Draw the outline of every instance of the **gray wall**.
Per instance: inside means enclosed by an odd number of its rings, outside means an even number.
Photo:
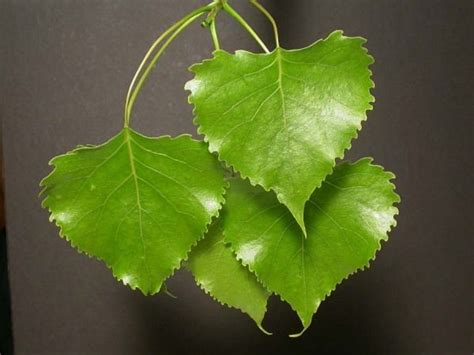
[[[188,273],[179,272],[168,285],[179,297],[178,301],[161,295],[147,298],[118,284],[104,265],[77,253],[60,237],[37,199],[39,180],[49,172],[48,159],[83,143],[101,143],[121,128],[124,93],[137,64],[154,37],[181,14],[203,2],[196,0],[177,1],[167,0],[6,0],[0,2],[2,91],[0,113],[2,119],[6,178],[9,264],[16,354],[287,354],[322,353],[381,354],[466,354],[473,351],[472,334],[472,171],[472,86],[473,60],[472,1],[394,0],[323,0],[273,1],[270,7],[280,22],[283,46],[304,46],[340,27],[349,35],[360,35],[369,39],[368,47],[378,62],[373,66],[377,104],[348,157],[373,156],[377,162],[397,173],[397,188],[403,199],[399,225],[370,269],[344,282],[319,310],[309,331],[299,340],[289,340],[285,335],[298,329],[298,322],[287,306],[272,298],[265,326],[277,334],[266,338],[240,312],[220,307],[199,290]],[[132,126],[149,135],[194,132],[183,86],[189,76],[185,67],[207,56],[211,47],[207,33],[195,25],[169,52],[139,98]],[[228,20],[221,27],[223,44],[226,49],[256,48],[245,33]],[[270,41],[268,27],[243,1],[236,2]]]

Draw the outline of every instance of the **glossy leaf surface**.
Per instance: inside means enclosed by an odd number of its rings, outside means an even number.
[[[344,278],[364,267],[374,258],[382,240],[387,240],[387,233],[395,223],[394,217],[399,210],[393,205],[399,201],[399,197],[394,191],[394,186],[390,181],[394,176],[380,167],[370,164],[371,160],[366,158],[353,164],[344,163],[337,166],[334,172],[312,196],[308,204],[305,217],[308,234],[306,239],[288,210],[277,201],[273,194],[266,192],[261,187],[253,187],[245,181],[234,180],[227,194],[227,202],[223,212],[223,225],[226,241],[230,242],[239,259],[254,272],[267,289],[281,296],[298,314],[305,330],[310,325],[313,315],[321,303]]]
[[[213,216],[217,215],[223,200],[224,185],[223,170],[215,157],[210,154],[205,143],[193,140],[188,136],[173,138],[165,137],[154,139],[143,136],[130,129],[125,129],[103,145],[80,147],[51,161],[54,171],[42,181],[43,206],[51,211],[51,218],[60,227],[61,235],[79,250],[104,261],[113,271],[116,278],[146,294],[153,294],[159,291],[165,279],[169,277],[187,255],[192,246],[203,236]]]
[[[303,49],[289,50],[278,48],[270,54],[256,54],[239,50],[233,55],[223,51],[216,51],[213,58],[190,68],[196,77],[185,86],[191,93],[189,100],[195,107],[195,122],[209,144],[210,152],[219,152],[219,158],[231,165],[244,177],[248,177],[253,183],[275,191],[279,200],[288,207],[304,231],[304,206],[312,193],[332,171],[337,157],[342,157],[361,127],[361,122],[366,119],[366,111],[372,108],[371,104],[374,100],[370,93],[373,84],[368,66],[374,61],[362,46],[366,41],[362,38],[352,38],[343,36],[341,31],[336,31],[327,38]]]
[[[259,328],[263,330],[261,324],[266,312],[267,301],[270,294],[257,280],[254,274],[252,273],[237,260],[230,246],[225,244],[223,233],[217,222],[210,229],[204,240],[200,241],[190,254],[187,266],[193,274],[197,282],[203,290],[220,303],[240,310],[246,313],[255,321]]]

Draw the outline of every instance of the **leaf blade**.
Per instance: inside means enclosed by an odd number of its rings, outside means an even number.
[[[220,303],[240,310],[254,320],[257,325],[265,334],[270,335],[262,326],[262,322],[266,311],[267,302],[270,294],[257,280],[255,276],[237,260],[231,248],[225,243],[222,230],[217,222],[209,230],[206,236],[191,252],[187,263],[187,267],[193,274],[198,285],[208,294]]]
[[[138,288],[145,294],[157,293],[165,279],[169,277],[186,257],[190,249],[203,235],[212,218],[218,214],[222,203],[225,184],[222,167],[208,152],[204,143],[192,140],[189,136],[153,138],[144,137],[130,129],[125,129],[103,145],[82,147],[53,159],[50,164],[54,166],[54,171],[41,182],[44,207],[48,209],[60,230],[60,234],[79,250],[104,261],[112,270],[115,277],[134,289]]]
[[[390,173],[384,172],[382,168],[371,164],[369,159],[364,159],[352,164],[339,164],[322,186],[313,194],[306,212],[306,223],[308,230],[308,238],[304,237],[288,211],[278,203],[275,197],[259,188],[251,187],[245,182],[233,181],[227,195],[227,201],[224,212],[223,226],[226,238],[231,244],[239,259],[253,271],[268,290],[280,295],[298,314],[303,325],[303,332],[310,326],[313,315],[321,303],[335,288],[344,279],[356,271],[366,266],[380,248],[380,240],[387,240],[387,233],[396,223],[394,217],[399,211],[392,205],[399,202],[399,197],[394,191],[394,186],[390,181],[394,175]]]
[[[279,200],[289,208],[304,232],[304,206],[312,193],[332,171],[336,158],[342,158],[366,118],[366,111],[371,109],[374,99],[370,92],[373,84],[368,66],[374,62],[362,46],[365,40],[361,38],[349,38],[336,31],[326,39],[300,50],[286,50],[279,48],[269,54],[256,54],[239,50],[234,55],[216,50],[214,58],[190,68],[196,77],[185,86],[190,91],[189,102],[194,105],[198,130],[209,143],[210,152],[218,152],[220,159],[232,166],[255,185],[259,185],[276,193]]]

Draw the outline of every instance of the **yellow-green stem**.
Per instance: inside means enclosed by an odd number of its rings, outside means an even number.
[[[281,47],[280,46],[279,39],[279,33],[277,25],[275,20],[271,14],[257,1],[259,0],[250,0],[250,3],[256,7],[260,12],[264,14],[264,15],[270,22],[273,28],[275,39],[275,43],[277,48]]]
[[[216,20],[215,19],[211,22],[210,27],[210,31],[214,46],[216,50],[220,50],[221,49],[219,40],[217,32],[216,24]]]
[[[214,5],[212,4],[197,9],[186,16],[166,30],[152,45],[144,57],[137,70],[132,80],[128,90],[125,103],[124,122],[124,127],[129,127],[130,116],[137,96],[142,88],[144,83],[153,67],[161,56],[168,45],[192,22],[197,18],[204,13],[211,11]],[[143,69],[150,57],[159,45],[170,35],[171,36],[155,56],[142,74]],[[138,79],[139,80],[136,86],[135,85]]]
[[[216,27],[216,18],[220,9],[224,9],[230,16],[237,20],[240,25],[246,29],[262,48],[266,53],[270,52],[267,47],[250,25],[227,3],[227,0],[214,0],[211,4],[199,8],[184,17],[169,28],[153,43],[140,64],[132,80],[128,90],[125,103],[124,122],[124,128],[129,127],[130,120],[134,105],[138,96],[142,89],[144,84],[157,62],[164,53],[167,48],[179,34],[204,13],[209,13],[212,15],[210,20],[209,27],[214,45],[216,49],[220,49],[220,45]],[[277,46],[279,48],[278,32],[275,22],[269,13],[255,0],[250,0],[252,4],[259,8],[272,23],[274,27]],[[164,40],[165,42],[157,52],[150,62],[149,59],[158,47]]]
[[[242,25],[257,42],[262,48],[266,53],[270,53],[269,49],[268,48],[253,29],[240,15],[235,9],[233,9],[227,2],[223,4],[223,9],[232,17],[238,21],[240,25]]]

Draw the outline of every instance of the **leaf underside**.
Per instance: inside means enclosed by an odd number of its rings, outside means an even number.
[[[193,273],[196,281],[205,292],[222,304],[239,309],[243,312],[247,313],[256,323],[259,328],[264,331],[261,324],[266,312],[267,301],[270,294],[257,280],[255,276],[237,260],[230,246],[225,243],[222,231],[218,223],[215,223],[209,230],[205,237],[191,252],[187,264],[188,269]]]
[[[222,213],[225,240],[230,242],[238,258],[253,271],[267,289],[279,295],[283,300],[287,301],[300,317],[304,330],[308,329],[313,316],[320,304],[344,278],[368,265],[380,248],[380,240],[387,240],[387,232],[396,224],[394,217],[398,211],[394,204],[399,202],[399,197],[394,191],[394,185],[390,182],[394,175],[371,163],[371,159],[365,158],[353,164],[345,163],[338,165],[320,188],[315,191],[307,205],[305,218],[308,235],[306,239],[288,210],[278,202],[276,198],[259,187],[253,187],[245,181],[237,180],[232,181],[227,197],[227,202]]]
[[[204,234],[213,216],[217,215],[222,203],[225,184],[222,168],[215,157],[210,154],[205,144],[185,136],[175,138],[165,137],[154,139],[143,136],[130,129],[126,128],[104,145],[81,147],[53,159],[50,164],[54,166],[54,171],[41,182],[44,207],[50,210],[51,218],[60,228],[60,234],[79,250],[104,261],[113,271],[115,277],[134,289],[138,288],[145,294],[158,293],[164,281],[168,278],[187,256],[190,249]]]
[[[190,68],[196,77],[185,86],[191,93],[188,101],[194,105],[199,134],[204,134],[211,152],[218,152],[219,158],[236,169],[244,177],[248,177],[253,185],[257,184],[276,193],[278,200],[288,207],[305,233],[304,208],[312,193],[332,171],[336,158],[341,158],[360,128],[374,99],[370,92],[373,84],[369,67],[373,59],[362,46],[366,41],[362,38],[352,38],[343,36],[341,31],[335,31],[327,38],[303,49],[289,50],[278,48],[270,54],[256,54],[239,50],[233,55],[221,50],[214,52],[214,58]]]

